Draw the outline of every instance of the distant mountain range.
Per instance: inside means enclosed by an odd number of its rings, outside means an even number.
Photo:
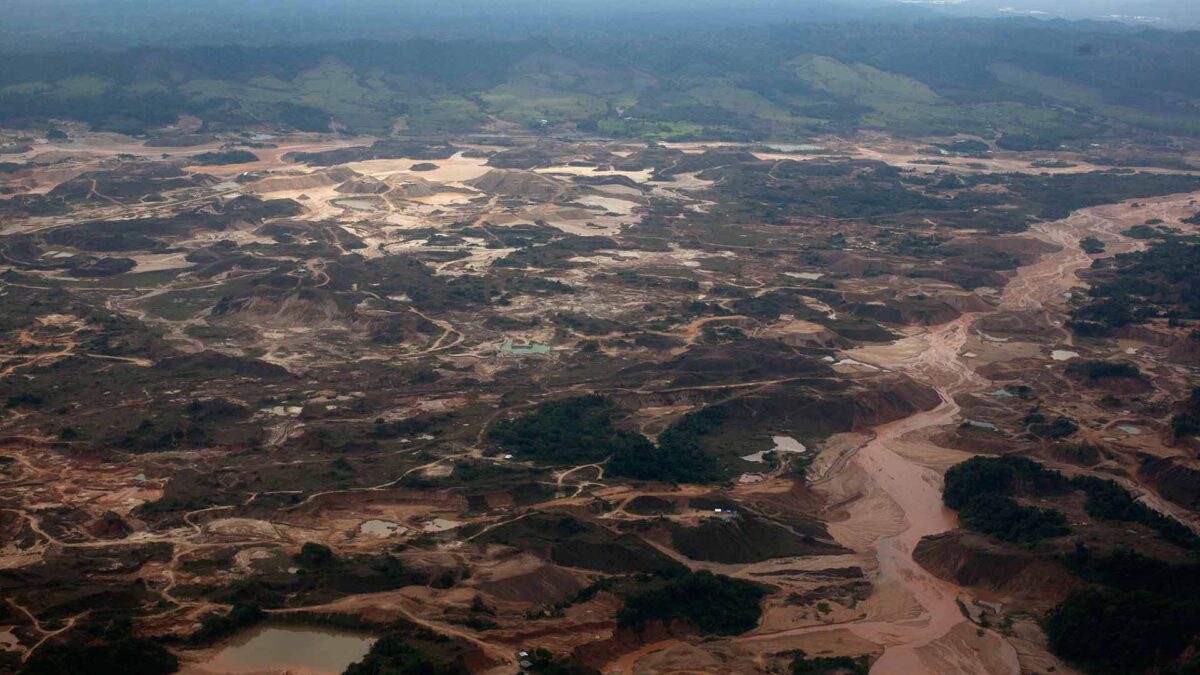
[[[481,130],[496,120],[544,129],[663,140],[805,139],[815,134],[875,129],[910,135],[966,133],[1004,140],[1011,147],[1050,149],[1107,138],[1171,144],[1170,136],[1200,137],[1200,84],[1194,67],[1200,62],[1200,33],[1137,29],[1114,23],[936,18],[917,21],[869,21],[841,18],[765,27],[681,28],[670,34],[601,34],[486,40],[361,40],[267,47],[141,47],[125,50],[0,55],[0,124],[26,125],[50,118],[78,118],[98,128],[141,134],[188,114],[201,118],[210,129],[242,129],[259,124],[323,132],[331,127],[382,135],[398,129],[419,135]]]

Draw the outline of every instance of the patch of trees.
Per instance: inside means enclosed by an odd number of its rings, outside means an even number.
[[[530,665],[526,670],[531,673],[542,675],[600,675],[600,672],[577,661],[568,659],[557,659],[547,650],[540,648],[533,651],[529,657]]]
[[[986,534],[1002,541],[1025,544],[1033,544],[1045,539],[1066,535],[1070,532],[1066,519],[1060,511],[1020,505],[1013,498],[1006,495],[990,494],[978,496],[968,501],[959,511],[960,521],[964,527]]]
[[[1097,361],[1082,361],[1076,360],[1066,367],[1066,374],[1080,376],[1092,380],[1096,380],[1116,378],[1132,378],[1143,379],[1143,374],[1135,365],[1123,362]]]
[[[1086,545],[1079,543],[1074,551],[1065,557],[1065,562],[1070,570],[1084,580],[1124,591],[1142,591],[1162,595],[1171,595],[1190,598],[1200,598],[1200,564],[1193,560],[1182,564],[1174,564],[1129,550],[1119,549],[1105,556],[1096,555]]]
[[[567,236],[539,245],[535,245],[517,249],[496,261],[494,265],[504,268],[515,268],[560,269],[572,267],[571,259],[580,256],[586,256],[597,250],[615,248],[614,241],[606,237],[590,236]]]
[[[66,262],[68,274],[75,277],[88,278],[94,278],[114,276],[133,270],[136,266],[136,262],[128,258],[100,257],[89,256],[74,256]]]
[[[729,164],[703,172],[700,177],[716,181],[721,196],[710,215],[724,222],[764,222],[770,224],[784,224],[806,217],[875,218],[916,210],[945,210],[944,202],[907,187],[902,183],[900,171],[881,162],[814,160],[809,161],[760,162]]]
[[[630,326],[619,322],[578,313],[564,312],[556,312],[553,319],[556,324],[567,328],[584,335],[595,336],[621,332],[628,330]]]
[[[283,159],[311,166],[333,166],[352,162],[385,159],[407,158],[416,159],[447,159],[458,150],[447,143],[385,139],[374,142],[371,146],[357,146],[310,153],[305,152],[289,153]],[[324,123],[328,126],[328,117]]]
[[[501,448],[538,461],[558,463],[584,463],[602,461],[615,455],[653,452],[653,445],[639,434],[619,429],[613,423],[618,410],[610,400],[597,395],[588,395],[543,403],[532,413],[518,418],[500,421],[489,430],[488,438]]]
[[[626,533],[619,534],[597,524],[581,521],[567,514],[552,513],[534,513],[489,530],[475,539],[480,543],[496,543],[526,550],[537,551],[556,564],[616,574],[676,572],[685,568],[634,534]]]
[[[245,407],[222,398],[194,400],[185,406],[157,411],[142,420],[137,425],[114,441],[117,446],[132,452],[157,452],[183,448],[193,448],[238,440],[240,435],[235,423],[249,419],[250,411]]]
[[[329,131],[332,116],[328,112],[313,106],[297,104],[289,101],[281,104],[275,110],[278,121],[299,131],[303,131],[321,133]]]
[[[236,606],[259,607],[271,609],[308,602],[321,602],[351,594],[382,592],[414,585],[426,585],[438,580],[431,580],[429,575],[409,569],[397,558],[388,554],[335,557],[324,545],[306,544],[296,559],[299,569],[296,574],[282,573],[264,574],[237,581],[208,593],[214,600]],[[452,585],[456,580],[452,572],[445,587]]]
[[[179,667],[178,659],[155,640],[138,637],[133,634],[131,621],[122,618],[105,626],[94,626],[67,632],[65,636],[49,641],[32,654],[20,671],[24,675],[164,675],[176,672]]]
[[[871,667],[867,656],[855,658],[845,656],[837,657],[809,657],[802,650],[793,659],[789,667],[790,675],[867,675]]]
[[[1077,491],[1086,494],[1085,509],[1090,516],[1099,520],[1139,523],[1156,531],[1164,540],[1189,550],[1200,549],[1200,537],[1179,521],[1164,515],[1139,502],[1125,489],[1113,481],[1086,476],[1071,478],[1026,458],[1009,457],[975,457],[953,467],[946,472],[943,499],[947,507],[959,511],[965,525],[1006,541],[1030,543],[1052,536],[1059,524],[1066,534],[1066,522],[1041,509],[1028,510],[1015,502],[1014,496],[1032,497],[1061,495]]]
[[[295,562],[305,569],[317,569],[327,567],[335,563],[337,558],[329,547],[324,545],[312,542],[307,542],[302,545],[300,550],[294,557]]]
[[[1120,234],[1133,239],[1145,240],[1156,239],[1163,237],[1167,233],[1162,229],[1157,227],[1154,224],[1148,223],[1134,225]]]
[[[190,643],[198,645],[207,645],[254,625],[266,618],[266,614],[258,605],[235,603],[227,613],[213,613],[202,617],[199,628],[187,638]]]
[[[1122,173],[1114,171],[1096,171],[1084,173],[1045,175],[1027,174],[980,174],[962,177],[970,185],[1000,184],[1026,204],[1034,214],[1047,219],[1065,218],[1076,209],[1128,199],[1180,192],[1190,192],[1200,188],[1200,178],[1180,174]]]
[[[971,156],[978,156],[984,153],[987,153],[992,149],[987,143],[973,139],[962,139],[947,143],[943,143],[935,144],[935,147],[950,153]]]
[[[1072,485],[1086,493],[1087,497],[1085,508],[1088,515],[1101,520],[1117,521],[1138,523],[1156,531],[1163,539],[1185,549],[1194,550],[1200,549],[1200,537],[1189,528],[1175,519],[1165,515],[1136,500],[1128,491],[1113,481],[1090,477],[1083,476],[1072,479]]]
[[[1194,171],[1200,168],[1183,157],[1164,154],[1142,154],[1119,157],[1104,156],[1094,157],[1090,160],[1095,164],[1122,168],[1135,167],[1144,167],[1170,169],[1180,171]]]
[[[1104,242],[1094,237],[1089,236],[1080,241],[1080,246],[1084,252],[1093,255],[1104,253],[1106,249]]]
[[[646,455],[627,453],[614,456],[609,468],[614,474],[641,480],[667,480],[676,482],[699,483],[718,481],[724,476],[715,459],[701,447],[700,440],[704,435],[712,433],[721,427],[726,417],[724,407],[711,406],[686,415],[658,435],[658,449]]]
[[[401,255],[372,259],[360,264],[339,266],[332,282],[340,290],[349,290],[356,282],[360,287],[369,286],[381,295],[405,293],[421,311],[431,313],[490,305],[507,305],[513,294],[524,293],[533,295],[572,292],[571,287],[563,284],[549,283],[518,270],[499,270],[488,276],[465,275],[460,277],[446,278],[435,275],[431,267],[415,256]]]
[[[1067,481],[1061,474],[1051,471],[1028,459],[1017,457],[988,458],[976,457],[953,467],[946,472],[943,500],[948,507],[958,511],[963,526],[1008,542],[1030,544],[1046,539],[1064,535],[1069,532],[1065,517],[1057,511],[1019,505],[1012,495],[1029,495],[1062,493],[1067,489]]]
[[[136,135],[145,133],[148,129],[175,123],[179,114],[190,107],[183,96],[173,92],[159,93],[153,92],[135,93],[124,91],[109,91],[100,96],[62,97],[33,93],[27,94],[7,93],[0,98],[0,119],[18,126],[40,119],[63,118],[78,120],[88,123],[93,129]]]
[[[738,635],[756,627],[761,615],[760,603],[767,593],[761,586],[750,582],[715,574],[706,570],[695,572],[689,571],[648,580],[623,594],[625,603],[617,616],[619,625],[640,630],[650,621],[670,622],[674,620],[686,621],[708,635]]]
[[[466,226],[454,229],[455,234],[486,239],[485,247],[494,249],[499,248],[520,248],[527,247],[537,244],[543,244],[562,236],[561,231],[544,224],[516,224],[499,228],[488,227],[486,223],[480,226]]]
[[[606,472],[611,475],[639,480],[657,480],[681,482],[706,482],[720,479],[720,472],[714,459],[699,447],[699,436],[719,426],[723,413],[712,409],[691,414],[661,434],[658,448],[642,435],[617,428],[614,423],[619,411],[610,400],[598,395],[589,395],[543,403],[533,412],[524,416],[499,422],[488,431],[488,438],[500,448],[540,462],[563,464],[591,463],[608,461]]]
[[[258,156],[248,150],[225,150],[227,151],[207,152],[198,154],[189,158],[189,163],[194,165],[205,166],[211,166],[241,164],[254,162],[258,160]]]
[[[1076,433],[1080,429],[1074,420],[1066,416],[1061,415],[1051,420],[1039,410],[1033,410],[1024,418],[1023,422],[1030,433],[1040,438],[1055,440],[1066,438]]]
[[[1168,236],[1164,241],[1154,243],[1148,250],[1116,256],[1100,271],[1094,273],[1096,280],[1089,292],[1090,300],[1073,311],[1069,326],[1079,334],[1086,336],[1101,336],[1110,334],[1113,329],[1145,322],[1153,318],[1164,317],[1177,321],[1200,319],[1200,243],[1185,237]]]
[[[1095,586],[1075,592],[1046,616],[1044,625],[1052,650],[1060,656],[1094,673],[1120,673],[1139,672],[1176,662],[1200,629],[1200,566],[1193,562],[1176,565],[1126,550],[1118,550],[1107,556],[1098,556],[1080,543],[1074,552],[1066,557],[1065,562],[1074,573]]]
[[[1182,411],[1173,416],[1171,423],[1173,432],[1176,437],[1200,436],[1200,388],[1194,388],[1190,398],[1184,403]]]
[[[1190,643],[1200,625],[1200,606],[1193,600],[1174,599],[1141,591],[1128,592],[1108,589],[1085,589],[1071,593],[1067,600],[1049,612],[1043,623],[1051,650],[1057,655],[1094,673],[1117,675],[1147,671],[1151,666],[1174,661]]]
[[[1059,148],[1061,140],[1057,135],[1036,135],[1029,133],[1004,133],[996,141],[997,147],[1001,149],[1020,152],[1038,150],[1055,150]]]
[[[644,274],[629,270],[624,270],[614,273],[600,273],[593,275],[590,279],[599,282],[611,282],[627,287],[645,289],[662,289],[687,293],[699,290],[699,283],[693,279],[678,277],[673,278],[660,274]]]
[[[22,391],[8,397],[4,406],[9,409],[23,407],[41,407],[44,403],[44,399],[40,396],[31,392],[26,391]]]
[[[469,675],[471,671],[467,663],[467,657],[470,647],[462,640],[449,637],[425,628],[403,622],[395,625],[389,633],[375,642],[366,656],[360,661],[352,664],[344,671],[344,675]]]

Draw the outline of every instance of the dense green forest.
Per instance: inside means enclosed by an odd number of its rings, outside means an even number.
[[[125,618],[100,627],[95,626],[80,630],[70,631],[69,625],[66,630],[72,639],[64,642],[51,642],[34,654],[24,665],[21,672],[28,675],[75,675],[82,673],[97,675],[166,675],[177,671],[179,667],[178,659],[155,640],[135,636],[131,622]]]
[[[1200,629],[1199,575],[1196,563],[1172,564],[1122,549],[1102,557],[1081,544],[1065,559],[1068,567],[1091,586],[1071,594],[1066,601],[1051,611],[1043,621],[1052,649],[1059,655],[1091,672],[1112,674],[1144,671],[1149,666],[1169,663],[1178,659]],[[1190,663],[1166,672],[1194,672],[1198,664],[1193,656]]]
[[[462,640],[449,637],[400,620],[393,626],[391,631],[373,644],[369,652],[361,661],[352,664],[345,670],[346,675],[466,675],[472,671],[467,667],[466,656],[469,646]]]
[[[720,425],[723,415],[720,408],[707,409],[688,415],[658,436],[658,448],[642,435],[618,428],[615,424],[620,412],[610,400],[598,395],[589,395],[542,403],[530,414],[497,423],[488,433],[488,438],[500,449],[537,461],[552,464],[582,464],[607,462],[606,473],[612,476],[643,480],[704,483],[719,480],[724,476],[714,458],[700,448],[699,437]]]
[[[661,579],[648,580],[623,594],[625,605],[617,614],[618,624],[641,630],[649,620],[667,623],[676,620],[686,621],[708,635],[735,635],[754,629],[761,615],[760,602],[767,594],[763,587],[753,583],[703,571],[663,575]]]
[[[1059,494],[1067,489],[1067,481],[1058,473],[1044,469],[1040,464],[1023,458],[1005,457],[1001,458],[975,458],[951,468],[946,474],[943,500],[947,506],[958,511],[963,526],[992,536],[1003,541],[1018,543],[1035,543],[1043,539],[1065,535],[1070,531],[1064,516],[1059,511],[1019,505],[1013,495]]]
[[[1014,498],[1054,496],[1080,492],[1085,496],[1085,510],[1090,517],[1105,521],[1138,523],[1153,530],[1166,541],[1188,550],[1200,550],[1200,537],[1185,525],[1148,507],[1114,481],[1086,476],[1071,478],[1026,458],[1013,456],[981,457],[972,458],[949,469],[946,474],[943,500],[947,507],[959,511],[964,526],[1008,542],[1031,544],[1044,539],[1068,534],[1070,530],[1062,514],[1054,510],[1020,506]]]
[[[1070,327],[1082,336],[1108,336],[1115,329],[1163,318],[1173,321],[1200,319],[1200,245],[1195,238],[1169,235],[1159,237],[1147,250],[1119,255],[1109,261],[1105,261],[1093,275],[1094,281],[1088,293],[1088,299],[1073,311]]]
[[[1197,564],[1173,564],[1122,549],[1101,557],[1079,541],[1074,551],[1062,560],[1085,584],[1045,616],[1043,622],[1053,653],[1093,673],[1140,673],[1150,666],[1167,664],[1179,658],[1200,629],[1200,604],[1197,599]],[[945,476],[944,502],[959,512],[963,526],[1011,543],[1031,545],[1048,538],[1071,533],[1064,516],[1056,510],[1019,506],[1015,499],[1084,494],[1086,515],[1101,521],[1137,523],[1155,531],[1162,539],[1193,553],[1200,548],[1200,537],[1180,522],[1154,511],[1113,481],[1084,476],[1072,478],[1021,457],[975,457],[951,468]]]
[[[538,129],[554,128],[607,135],[655,138],[801,138],[819,132],[874,128],[914,134],[969,132],[995,138],[1003,148],[1049,148],[1117,134],[1155,140],[1163,134],[1200,133],[1193,107],[1200,93],[1193,65],[1200,60],[1200,34],[1126,30],[1095,24],[931,20],[920,22],[806,23],[725,31],[719,34],[524,39],[507,41],[443,41],[420,38],[396,42],[355,41],[312,46],[140,48],[123,51],[4,54],[0,80],[0,123],[37,124],[48,117],[75,118],[104,129],[139,133],[172,122],[181,112],[199,116],[213,130],[265,124],[326,131],[332,121],[351,131],[382,134],[394,130],[422,134],[466,131],[496,117]]]
[[[1189,398],[1182,404],[1181,409],[1172,419],[1172,431],[1177,437],[1200,436],[1200,388],[1194,388]]]

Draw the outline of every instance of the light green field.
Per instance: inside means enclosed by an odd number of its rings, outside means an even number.
[[[553,123],[582,120],[605,112],[608,108],[607,102],[595,96],[537,88],[527,84],[498,86],[481,95],[487,111],[503,119],[527,123],[545,119]]]
[[[100,96],[112,87],[114,83],[110,80],[88,75],[81,75],[63,79],[58,81],[51,95],[63,98],[84,98]]]

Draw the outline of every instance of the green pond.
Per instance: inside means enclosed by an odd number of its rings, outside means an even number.
[[[527,345],[515,345],[510,341],[506,341],[501,345],[501,349],[510,353],[523,355],[530,354],[548,354],[551,350],[550,346],[537,343],[531,343]]]

